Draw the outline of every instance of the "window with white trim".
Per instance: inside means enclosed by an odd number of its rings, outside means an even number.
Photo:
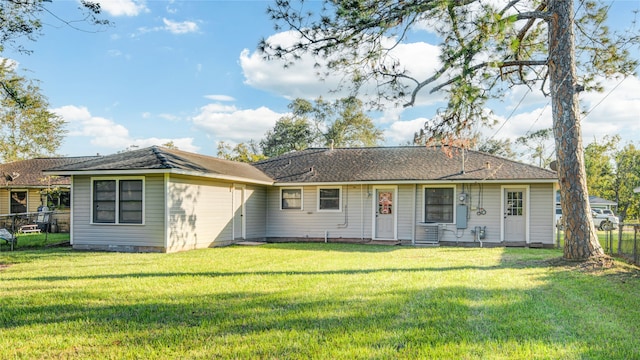
[[[318,189],[318,211],[341,211],[341,187],[323,187]]]
[[[296,210],[302,210],[302,188],[282,188],[281,191],[281,210],[287,210],[291,209]]]
[[[445,223],[454,223],[455,192],[455,187],[424,187],[424,222]]]
[[[92,185],[92,222],[98,224],[143,224],[144,204],[144,184],[143,179],[94,179]]]

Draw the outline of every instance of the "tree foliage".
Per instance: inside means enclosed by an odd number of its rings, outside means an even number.
[[[284,59],[288,64],[297,61],[306,53],[317,57],[320,77],[335,72],[346,74],[346,84],[356,91],[375,84],[378,105],[394,102],[412,106],[418,101],[418,94],[438,92],[445,94],[447,103],[425,127],[427,132],[439,138],[453,141],[478,122],[491,126],[495,120],[487,107],[489,100],[503,97],[506,91],[517,85],[537,87],[546,95],[551,95],[561,200],[567,223],[564,257],[570,259],[585,259],[604,255],[593,225],[585,226],[590,217],[579,116],[578,95],[580,91],[598,89],[601,76],[630,75],[639,63],[629,58],[628,48],[640,40],[635,32],[612,33],[606,25],[607,6],[591,0],[579,0],[575,9],[573,0],[516,0],[501,2],[473,0],[458,1],[444,0],[390,1],[358,0],[341,1],[325,0],[317,12],[305,7],[306,1],[277,0],[268,12],[278,29],[291,30],[298,38],[291,43],[274,43],[264,39],[259,46],[267,58]],[[439,65],[427,75],[417,75],[409,71],[393,52],[418,27],[426,27],[440,39]]]
[[[546,167],[553,161],[555,153],[553,147],[548,145],[553,135],[553,130],[549,128],[535,131],[526,135],[517,138],[515,142],[516,144],[523,145],[530,150],[522,155],[528,155],[535,163],[537,165],[541,167]]]
[[[640,186],[640,150],[632,143],[628,144],[621,148],[619,147],[620,136],[610,137],[606,136],[599,142],[595,140],[585,148],[585,160],[587,176],[587,182],[590,194],[618,203],[617,210],[622,220],[640,218],[640,195],[633,193],[634,189]]]
[[[48,110],[48,101],[41,93],[36,83],[18,75],[8,60],[3,60],[0,64],[0,81],[4,84],[6,91],[0,95],[0,161],[7,162],[21,160],[42,156],[54,154],[61,144],[64,133],[64,121],[58,116]]]
[[[217,156],[227,160],[250,163],[265,159],[267,157],[260,153],[258,144],[255,141],[251,140],[248,144],[240,143],[233,147],[223,141],[219,142],[217,146]]]
[[[110,21],[99,17],[101,11],[101,7],[99,3],[85,0],[81,0],[78,7],[80,15],[80,19],[64,19],[51,12],[47,7],[53,0],[4,0],[0,2],[0,53],[4,50],[5,46],[9,46],[19,52],[30,52],[20,40],[26,38],[27,40],[34,41],[42,34],[42,29],[44,22],[41,20],[44,14],[49,14],[58,21],[65,25],[81,31],[87,31],[78,27],[78,24],[85,23],[94,26],[102,27],[111,25]]]
[[[328,146],[332,144],[337,147],[362,147],[378,145],[383,139],[383,133],[364,112],[362,102],[356,98],[351,97],[328,102],[320,98],[313,103],[303,99],[295,99],[289,106],[291,114],[278,120],[273,129],[267,132],[264,139],[259,142],[264,155],[268,157],[278,156],[289,151],[298,151],[314,146]]]

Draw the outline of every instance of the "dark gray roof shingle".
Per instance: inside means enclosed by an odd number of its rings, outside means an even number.
[[[407,146],[399,147],[348,148],[330,149],[309,149],[291,153],[252,164],[279,183],[305,183],[387,181],[438,181],[455,180],[459,181],[480,180],[536,180],[555,181],[558,175],[553,171],[525,164],[480,152],[464,150],[464,166],[462,150],[454,149],[449,156],[441,147]]]
[[[203,175],[218,175],[222,177],[234,177],[265,182],[273,181],[259,170],[249,164],[231,161],[174,149],[170,149],[158,146],[151,147],[104,156],[80,163],[52,168],[50,172],[87,172],[120,170],[124,171],[139,170],[178,170],[199,173]]]

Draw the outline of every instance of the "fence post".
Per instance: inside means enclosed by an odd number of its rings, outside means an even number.
[[[622,242],[623,230],[624,224],[622,223],[621,222],[618,228],[618,252],[617,250],[618,255],[622,255]]]
[[[640,226],[634,226],[634,231],[633,250],[633,254],[634,262],[635,264],[639,264],[638,258],[637,255],[637,238],[638,230],[640,227]]]

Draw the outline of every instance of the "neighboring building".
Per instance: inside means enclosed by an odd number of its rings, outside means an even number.
[[[45,175],[43,171],[50,168],[81,162],[96,157],[61,157],[59,158],[39,158],[12,162],[0,165],[0,214],[9,214],[31,212],[36,212],[38,208],[43,205],[58,208],[69,208],[69,202],[70,176],[63,176]]]
[[[0,215],[6,215],[33,212],[37,212],[39,207],[47,206],[53,209],[70,209],[70,199],[69,192],[71,179],[67,176],[60,176],[46,175],[42,172],[46,169],[81,162],[96,157],[61,157],[59,158],[39,158],[12,162],[0,165]]]
[[[311,149],[287,154],[253,164],[239,163],[162,147],[151,147],[53,168],[46,173],[72,177],[72,244],[75,249],[169,252],[231,244],[242,240],[354,242],[379,241],[407,244],[454,244],[472,246],[554,246],[556,172],[478,152],[455,149],[449,157],[441,148],[413,147],[389,147],[334,149]]]

